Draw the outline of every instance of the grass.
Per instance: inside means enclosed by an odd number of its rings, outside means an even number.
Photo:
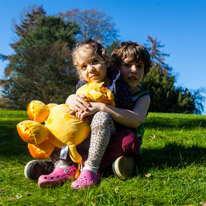
[[[26,163],[32,159],[27,149],[27,145],[19,138],[16,129],[16,124],[24,119],[28,119],[25,111],[0,111],[0,205],[99,205],[165,205],[200,205],[201,202],[206,202],[206,116],[197,115],[175,114],[150,113],[147,118],[145,126],[146,130],[142,147],[143,151],[142,158],[139,162],[137,168],[137,172],[134,178],[124,180],[120,180],[116,177],[102,177],[100,185],[83,191],[75,191],[70,189],[70,182],[52,189],[39,189],[37,183],[24,178],[23,170]]]

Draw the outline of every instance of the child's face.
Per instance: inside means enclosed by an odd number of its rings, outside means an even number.
[[[106,80],[104,79],[107,78],[107,70],[106,65],[102,57],[95,53],[91,48],[87,48],[83,47],[84,48],[80,48],[76,55],[77,68],[80,75],[85,81],[90,82],[96,82],[98,83]]]
[[[144,66],[143,62],[135,62],[131,59],[127,58],[123,60],[120,68],[121,74],[122,79],[127,83],[128,83],[132,91],[136,91],[137,87],[140,83],[142,80],[144,76]]]

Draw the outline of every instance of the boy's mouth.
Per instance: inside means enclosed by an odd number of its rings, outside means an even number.
[[[138,79],[134,76],[131,76],[127,78],[130,80],[136,80]]]

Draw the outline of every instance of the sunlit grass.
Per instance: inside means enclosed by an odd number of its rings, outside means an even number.
[[[206,202],[206,120],[206,116],[197,115],[175,114],[150,113],[147,118],[145,127],[146,129],[142,147],[142,159],[138,162],[137,171],[135,177],[127,180],[120,180],[116,177],[102,177],[101,182],[99,186],[82,191],[75,191],[70,189],[70,182],[52,189],[39,189],[37,183],[24,178],[23,170],[26,163],[32,159],[28,151],[27,146],[18,136],[16,129],[16,124],[20,121],[28,119],[25,111],[4,111],[0,111],[0,205],[156,205],[200,205],[200,202]]]

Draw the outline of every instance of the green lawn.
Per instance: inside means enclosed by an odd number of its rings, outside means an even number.
[[[36,183],[24,178],[23,170],[26,163],[32,159],[27,149],[27,144],[21,140],[16,131],[16,124],[21,121],[28,118],[25,111],[0,111],[0,205],[101,205],[161,205],[200,205],[201,202],[206,202],[206,116],[197,115],[175,114],[150,113],[146,120],[146,130],[142,147],[143,151],[142,158],[137,167],[137,173],[135,177],[127,180],[120,180],[116,177],[102,177],[100,185],[84,191],[75,191],[70,189],[70,182],[52,189],[39,189]]]

